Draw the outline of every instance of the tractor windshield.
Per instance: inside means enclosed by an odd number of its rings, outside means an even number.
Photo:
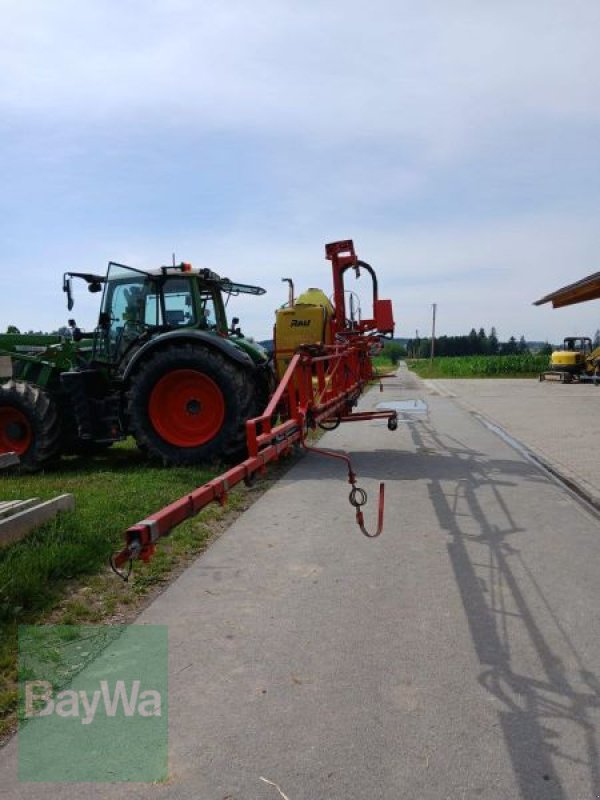
[[[157,297],[156,281],[146,273],[129,267],[111,262],[108,269],[102,302],[95,356],[113,361],[118,360],[132,342],[138,338],[148,324],[155,324],[157,300],[153,306],[147,299],[152,296]]]

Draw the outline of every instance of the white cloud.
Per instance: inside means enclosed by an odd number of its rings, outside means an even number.
[[[6,112],[119,125],[145,124],[195,126],[203,131],[231,128],[334,140],[405,137],[436,159],[484,144],[494,130],[518,114],[547,116],[548,122],[564,116],[597,122],[600,118],[600,51],[597,46],[600,29],[600,6],[592,0],[485,3],[464,0],[452,3],[430,0],[418,4],[393,0],[309,2],[266,0],[217,2],[174,0],[111,2],[63,0],[21,0],[4,3],[0,106]]]
[[[594,305],[554,312],[529,306],[540,295],[599,268],[598,209],[588,205],[583,186],[573,188],[572,211],[551,211],[543,189],[533,193],[524,212],[510,206],[518,195],[518,170],[507,178],[517,187],[472,219],[477,193],[466,199],[444,187],[453,206],[428,214],[427,199],[436,200],[436,180],[475,174],[483,158],[502,169],[502,131],[512,131],[511,147],[518,145],[520,131],[593,130],[600,122],[600,5],[594,0],[475,1],[315,0],[125,0],[117,4],[108,0],[5,0],[0,6],[3,40],[0,62],[0,117],[4,131],[17,131],[18,144],[10,143],[19,171],[35,151],[34,171],[50,164],[47,181],[56,187],[55,218],[33,210],[21,182],[3,222],[10,251],[22,253],[1,267],[30,275],[40,301],[33,316],[18,286],[2,282],[0,319],[24,326],[56,327],[64,317],[59,275],[67,268],[101,270],[109,258],[147,267],[168,259],[174,246],[180,256],[243,279],[267,284],[271,295],[240,305],[246,329],[268,337],[273,308],[286,297],[280,276],[297,275],[298,285],[330,285],[329,267],[321,255],[324,242],[353,235],[360,255],[379,268],[383,293],[394,297],[399,336],[428,326],[430,302],[439,302],[440,331],[463,332],[465,327],[496,324],[502,334],[556,339],[582,325],[590,332],[600,316]],[[209,135],[231,134],[239,148],[254,137],[266,153],[263,181],[271,192],[259,200],[247,186],[237,206],[224,208],[219,233],[200,226],[204,209],[197,208],[198,229],[181,212],[175,185],[162,185],[167,169],[152,171],[153,148],[148,149],[148,178],[128,162],[136,133],[143,131],[175,161],[178,155],[171,130],[188,131],[200,149]],[[98,129],[103,132],[103,146],[116,155],[85,174],[73,174],[72,162],[84,163]],[[151,226],[138,208],[153,208],[153,194],[173,193],[172,213]],[[51,222],[60,215],[61,204],[85,217],[85,231],[54,231]],[[124,224],[100,216],[113,189]],[[76,309],[92,324],[96,298],[81,298]],[[210,202],[212,186],[199,167],[188,181],[207,182],[200,202]],[[570,143],[548,150],[569,162]],[[421,210],[408,221],[402,214],[419,200]],[[529,151],[515,153],[527,169]]]

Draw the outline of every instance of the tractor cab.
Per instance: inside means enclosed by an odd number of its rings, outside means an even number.
[[[102,303],[94,339],[93,361],[119,367],[144,343],[162,334],[191,331],[202,332],[210,336],[226,338],[231,334],[243,343],[241,332],[236,326],[239,322],[235,317],[229,329],[225,308],[228,298],[242,293],[257,295],[264,294],[265,290],[260,287],[237,283],[220,276],[207,268],[195,269],[188,263],[175,264],[150,270],[142,270],[110,261],[105,277],[87,273],[68,272],[63,276],[63,289],[67,294],[69,311],[73,308],[72,278],[79,278],[87,282],[89,292],[103,291]],[[72,330],[79,332],[73,321]]]
[[[162,333],[192,329],[215,333],[226,333],[227,327],[225,313],[220,291],[214,282],[202,282],[186,263],[176,268],[164,268],[151,272],[144,271],[111,262],[107,272],[95,344],[95,360],[119,364],[136,345]]]

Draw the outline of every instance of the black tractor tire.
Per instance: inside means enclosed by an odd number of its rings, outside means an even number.
[[[190,465],[232,460],[244,456],[246,439],[245,422],[254,415],[257,400],[253,372],[216,351],[189,342],[160,349],[148,358],[132,376],[127,398],[127,413],[129,430],[143,452],[166,465]]]
[[[0,452],[16,452],[19,457],[21,470],[33,472],[42,468],[52,459],[61,453],[61,419],[56,403],[44,390],[33,384],[23,381],[10,380],[0,386]]]

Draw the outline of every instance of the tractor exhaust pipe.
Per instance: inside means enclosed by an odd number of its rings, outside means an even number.
[[[287,282],[289,286],[289,295],[288,304],[290,308],[293,308],[295,304],[294,283],[292,279],[288,278],[281,278],[282,282]]]

